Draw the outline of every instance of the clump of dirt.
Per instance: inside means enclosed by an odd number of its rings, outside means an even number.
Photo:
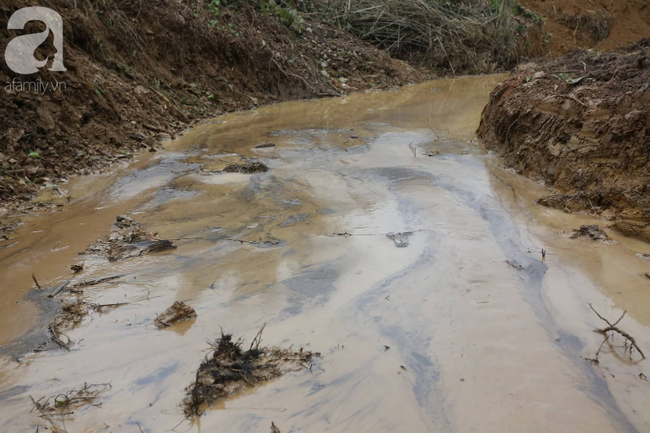
[[[568,211],[585,211],[613,221],[612,229],[650,242],[650,148],[647,144],[650,136],[650,38],[629,47],[605,54],[589,51],[579,51],[558,60],[520,66],[492,92],[489,103],[483,111],[479,133],[487,148],[503,155],[505,165],[556,189],[552,193],[539,199],[540,204]]]
[[[260,348],[262,328],[247,351],[242,349],[242,338],[234,342],[232,334],[222,334],[211,346],[213,350],[212,356],[204,361],[197,370],[195,382],[189,387],[183,404],[186,417],[191,418],[198,417],[212,404],[227,397],[241,392],[247,388],[261,382],[267,381],[280,376],[289,371],[304,368],[311,368],[311,361],[313,357],[319,357],[320,353],[314,353],[301,349],[297,352],[289,349],[269,348]]]
[[[67,72],[50,72],[46,67],[33,75],[19,76],[0,61],[0,79],[4,94],[0,101],[0,202],[16,207],[45,187],[55,190],[73,174],[98,172],[109,164],[129,158],[137,151],[157,148],[159,143],[174,137],[196,119],[285,100],[335,95],[360,90],[386,88],[423,80],[429,76],[391,58],[385,53],[334,27],[309,18],[284,13],[285,8],[268,8],[269,3],[252,0],[230,0],[226,2],[154,0],[145,4],[119,0],[80,0],[73,5],[67,0],[41,0],[38,5],[58,11],[63,20],[63,58]],[[8,19],[18,9],[33,5],[29,0],[19,0],[0,4],[0,53],[16,35],[44,30],[44,24],[33,21],[22,31],[7,30]],[[53,59],[55,50],[52,33],[34,54],[40,60]],[[41,83],[49,88],[36,87],[26,83]]]
[[[188,320],[197,316],[195,309],[181,301],[177,301],[155,318],[155,324],[159,327],[169,327],[174,323],[179,321]]]
[[[540,57],[548,55],[555,57],[563,55],[578,49],[594,48],[604,51],[620,48],[636,42],[650,34],[650,6],[646,0],[518,0],[523,6],[538,15],[542,21],[540,40],[531,40]]]
[[[609,237],[606,232],[597,225],[582,225],[579,229],[574,229],[571,238],[573,239],[581,237],[585,237],[595,241],[609,241]]]
[[[127,216],[118,215],[114,224],[112,233],[108,236],[107,240],[98,240],[94,242],[84,251],[78,254],[83,255],[95,254],[105,257],[112,262],[140,256],[147,253],[167,251],[177,248],[171,240],[158,239],[158,234],[155,232],[147,232],[141,229],[140,223]]]
[[[246,161],[242,163],[229,164],[221,171],[232,173],[238,173],[251,174],[256,173],[267,172],[268,168],[265,164],[255,161]]]

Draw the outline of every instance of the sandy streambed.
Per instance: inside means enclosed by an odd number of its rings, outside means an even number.
[[[66,420],[67,432],[135,432],[192,431],[268,432],[272,421],[283,431],[609,432],[646,431],[650,428],[648,368],[637,354],[631,360],[623,354],[623,338],[615,338],[601,350],[598,366],[590,362],[603,339],[592,330],[604,326],[587,304],[613,320],[628,310],[620,325],[650,352],[649,262],[634,256],[648,249],[646,244],[612,235],[618,243],[606,244],[565,235],[578,225],[600,221],[535,206],[543,187],[499,168],[499,160],[483,154],[474,138],[482,107],[500,76],[436,81],[391,92],[353,95],[345,98],[283,104],[226,116],[204,123],[160,153],[91,182],[80,179],[69,185],[74,200],[59,213],[31,219],[0,250],[3,298],[0,317],[3,359],[0,368],[2,431],[31,432],[44,421],[32,412],[30,397],[52,396],[88,382],[112,384],[97,402],[101,407],[82,407]],[[78,279],[122,274],[121,278],[84,289],[84,298],[100,304],[129,302],[118,308],[91,315],[67,334],[75,343],[69,351],[31,352],[47,335],[42,332],[52,308],[30,292],[32,272],[49,288],[70,277],[68,266],[83,260],[76,254],[98,238],[108,234],[116,214],[128,214],[164,239],[173,239],[177,249],[113,262],[89,255]],[[184,422],[180,404],[211,342],[224,330],[251,341],[265,322],[264,344],[321,352],[313,367],[293,372],[218,404],[196,423]],[[160,330],[153,323],[155,316],[177,300],[195,308],[198,317]],[[265,163],[269,171],[250,174],[218,171],[246,157]],[[276,145],[253,149],[264,142]],[[549,250],[543,263],[540,250]]]

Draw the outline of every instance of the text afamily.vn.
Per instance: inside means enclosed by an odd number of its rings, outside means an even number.
[[[5,83],[5,90],[8,92],[20,92],[24,91],[31,92],[37,92],[42,95],[47,92],[62,91],[67,91],[67,83],[62,81],[46,82],[39,78],[39,79],[32,81],[21,81],[17,76],[14,79]]]

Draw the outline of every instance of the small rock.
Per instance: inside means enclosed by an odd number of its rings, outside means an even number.
[[[139,132],[131,134],[130,133],[129,138],[130,138],[137,141],[143,141],[147,139],[148,137],[148,135],[143,132]]]
[[[638,257],[644,260],[649,261],[650,261],[650,253],[646,252],[647,253],[640,253],[634,254]]]
[[[117,215],[116,220],[116,226],[120,228],[123,228],[132,226],[134,221],[133,219],[125,215]]]
[[[269,143],[263,143],[256,146],[255,145],[255,149],[262,149],[271,148],[275,148],[276,145],[273,143],[267,142]]]
[[[144,123],[142,125],[144,128],[149,130],[153,132],[157,132],[159,133],[164,131],[160,128],[150,124]]]
[[[386,235],[387,237],[388,238],[394,241],[396,247],[401,248],[405,248],[409,246],[409,237],[414,233],[410,232],[405,232],[403,233],[390,233]]]
[[[161,143],[168,142],[172,140],[172,138],[169,134],[165,133],[159,133],[157,136],[158,141]]]

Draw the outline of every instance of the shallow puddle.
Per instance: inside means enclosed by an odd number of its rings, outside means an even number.
[[[650,264],[634,254],[650,251],[650,246],[609,233],[617,243],[608,244],[569,238],[570,230],[583,224],[607,224],[585,215],[570,215],[533,204],[545,188],[500,168],[498,158],[482,153],[474,134],[489,93],[502,77],[471,77],[423,84],[392,92],[358,94],[342,98],[286,103],[208,120],[159,152],[103,177],[76,179],[66,186],[74,199],[52,215],[29,217],[11,240],[0,243],[3,301],[0,310],[2,431],[32,432],[48,423],[33,413],[30,397],[52,396],[87,383],[111,383],[112,387],[94,406],[80,409],[66,419],[67,432],[136,432],[191,431],[268,432],[272,421],[284,432],[363,431],[536,432],[638,432],[650,430],[648,369],[637,353],[631,362],[624,354],[620,335],[602,348],[597,366],[583,358],[593,358],[603,339],[593,330],[604,326],[587,304],[614,321],[625,310],[629,311],[620,324],[650,354],[650,281],[644,275]],[[307,349],[324,354],[312,369],[294,372],[220,403],[194,424],[183,420],[182,399],[212,341],[224,330],[251,341],[265,322],[264,344]],[[84,289],[91,302],[127,304],[91,315],[66,335],[77,343],[67,350],[32,352],[48,335],[44,332],[58,301],[40,302],[51,289],[66,280],[121,275],[118,279]],[[78,257],[90,242],[106,237],[117,214],[128,214],[179,248],[113,263],[97,257]],[[199,317],[161,330],[154,325],[155,316],[178,299],[194,307]],[[219,170],[247,158],[263,162],[270,170],[258,173],[223,173]],[[68,267],[85,259],[83,273],[73,276]],[[33,287],[32,272],[45,289],[27,294]],[[549,250],[544,262],[540,250]]]

